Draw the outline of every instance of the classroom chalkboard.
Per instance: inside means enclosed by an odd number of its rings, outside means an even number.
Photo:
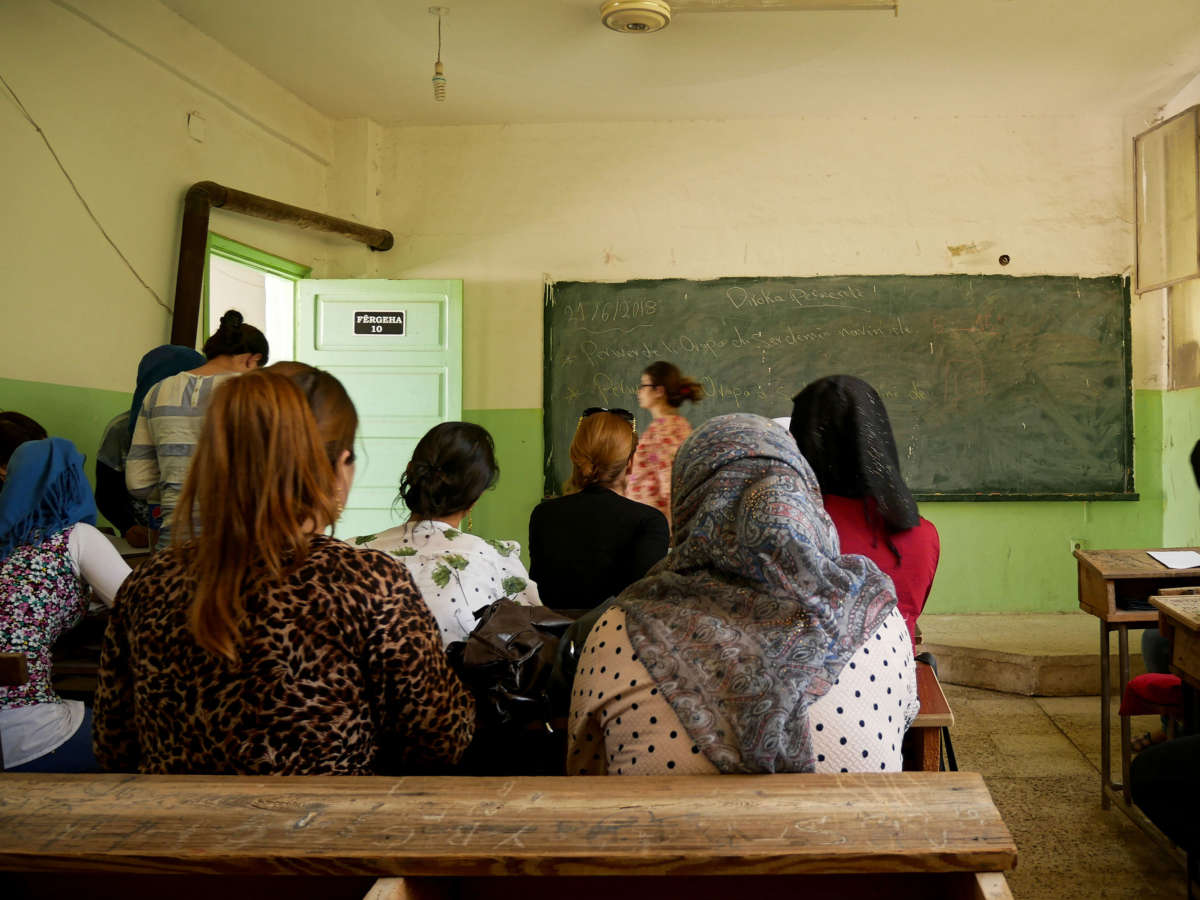
[[[824,375],[853,374],[871,383],[883,397],[893,424],[904,475],[918,499],[1137,499],[1133,491],[1128,282],[1119,277],[955,275],[915,276],[870,276],[637,280],[622,283],[558,282],[547,286],[544,313],[545,484],[547,495],[558,494],[570,471],[568,451],[581,410],[591,406],[622,407],[637,412],[639,433],[649,422],[648,413],[637,408],[636,391],[642,369],[659,358],[671,361],[704,385],[708,398],[681,410],[694,426],[715,415],[743,410],[771,417],[790,416],[792,397],[808,382]]]

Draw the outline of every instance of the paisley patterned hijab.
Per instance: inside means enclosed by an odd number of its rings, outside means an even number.
[[[814,763],[807,711],[813,700],[827,692],[842,669],[897,604],[890,579],[864,556],[841,556],[836,528],[824,510],[817,481],[786,430],[764,418],[736,413],[713,418],[697,429],[678,451],[673,470],[672,499],[675,544],[672,552],[618,598],[617,604],[625,610],[631,644],[694,741],[722,773],[811,772]]]

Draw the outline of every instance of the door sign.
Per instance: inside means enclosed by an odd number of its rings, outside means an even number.
[[[362,311],[354,311],[354,333],[364,335],[405,335],[405,311],[376,312]]]

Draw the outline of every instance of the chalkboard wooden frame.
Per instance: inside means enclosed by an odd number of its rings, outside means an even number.
[[[544,379],[545,495],[556,495],[569,468],[564,456],[580,409],[590,406],[623,406],[639,413],[640,428],[649,418],[637,409],[635,392],[610,388],[597,395],[562,388],[565,380],[563,360],[579,363],[570,348],[594,344],[592,337],[569,347],[575,327],[594,334],[578,320],[569,325],[565,309],[582,299],[612,308],[613,299],[630,309],[629,297],[646,297],[669,303],[690,299],[684,321],[719,320],[723,330],[747,311],[730,310],[722,298],[758,296],[764,308],[753,316],[774,316],[774,328],[788,323],[790,349],[780,342],[761,352],[769,389],[760,407],[745,410],[776,416],[790,413],[790,401],[781,407],[782,382],[787,382],[787,397],[818,375],[848,372],[876,381],[869,374],[835,362],[839,353],[858,361],[865,338],[895,331],[895,341],[884,350],[872,350],[875,368],[893,366],[892,377],[906,377],[922,365],[935,366],[923,354],[927,339],[931,358],[951,345],[968,349],[948,351],[950,355],[975,353],[978,358],[950,360],[995,370],[988,373],[1029,381],[1044,406],[1019,411],[1042,417],[1051,427],[1039,431],[1037,424],[1011,446],[1050,450],[1041,461],[1057,481],[1024,490],[1009,490],[982,477],[980,488],[943,490],[915,482],[905,459],[906,474],[918,500],[959,502],[1030,501],[1126,501],[1139,499],[1134,487],[1130,296],[1129,279],[1118,276],[1085,279],[1071,276],[927,275],[845,276],[728,278],[703,281],[669,279],[616,282],[548,282],[544,308]],[[636,354],[623,345],[603,363],[588,355],[597,380],[637,382],[637,373],[657,358],[674,359],[686,371],[703,375],[699,353],[687,358],[672,358],[670,339],[655,345],[660,330],[665,338],[680,317],[678,304],[674,318],[659,317],[655,324],[635,321],[601,331],[642,334],[649,339]],[[963,401],[966,411],[989,420],[979,427],[984,456],[990,451],[1019,473],[1014,481],[1046,481],[1024,448],[1005,455],[987,444],[986,425],[1013,411],[987,393],[993,386],[981,373],[976,399]],[[811,323],[822,316],[833,317],[827,327],[832,333],[840,323],[842,336],[820,345],[834,349],[833,371],[813,369],[813,344],[801,345],[798,322]],[[943,443],[925,460],[954,469],[961,483],[976,466],[970,453]],[[711,362],[719,378],[724,366],[755,368],[759,346],[743,342],[728,363]],[[927,427],[927,442],[936,430],[961,432],[956,411],[939,409],[941,423]],[[725,411],[711,388],[710,397],[689,416],[697,422]],[[896,407],[914,403],[881,390],[892,414],[903,459],[906,439],[900,432]],[[769,353],[781,361],[780,376],[772,386]],[[844,307],[840,301],[811,298],[856,296],[868,298]],[[996,385],[1008,402],[1015,389],[1001,377]],[[786,373],[797,361],[813,370],[798,377]],[[699,324],[695,343],[714,337]],[[1081,433],[1059,435],[1064,420]],[[928,384],[935,385],[941,376],[931,367]],[[1090,375],[1087,392],[1080,387],[1081,374]],[[911,459],[914,445],[925,447],[915,438],[907,447]],[[920,347],[921,358],[914,358],[914,345]],[[1096,441],[1085,431],[1095,426]],[[957,409],[960,399],[955,391],[953,409]],[[901,350],[891,360],[892,346]],[[994,482],[1002,476],[988,472]],[[750,337],[762,337],[762,328]],[[1086,456],[1095,447],[1097,457]]]

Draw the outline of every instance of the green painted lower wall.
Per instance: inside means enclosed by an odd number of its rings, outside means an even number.
[[[1200,389],[1174,392],[1135,391],[1135,471],[1139,502],[925,503],[921,512],[938,526],[942,541],[941,564],[927,608],[932,613],[1024,611],[1068,611],[1076,608],[1076,572],[1068,541],[1080,538],[1088,548],[1200,545],[1200,494],[1192,476],[1188,455],[1200,432]],[[501,475],[498,485],[479,500],[473,515],[473,531],[483,536],[520,541],[527,563],[528,515],[542,496],[542,413],[541,409],[464,409],[464,419],[484,426],[494,436]],[[93,461],[104,424],[129,402],[128,394],[0,378],[0,409],[18,409],[41,421],[52,434],[69,438]]]
[[[463,411],[464,420],[480,425],[491,433],[495,442],[497,460],[500,467],[500,478],[495,488],[485,493],[475,506],[473,513],[473,533],[484,537],[518,541],[522,547],[522,558],[528,567],[528,521],[531,510],[542,499],[542,409],[472,409]]]
[[[1200,494],[1190,462],[1191,451],[1200,435],[1200,388],[1167,392],[1163,394],[1162,423],[1163,536],[1162,541],[1167,546],[1200,546]]]
[[[94,483],[94,466],[96,454],[105,426],[118,413],[129,408],[132,395],[114,391],[0,378],[0,410],[17,410],[30,416],[43,425],[51,436],[68,438],[87,458],[86,469],[89,480]]]

